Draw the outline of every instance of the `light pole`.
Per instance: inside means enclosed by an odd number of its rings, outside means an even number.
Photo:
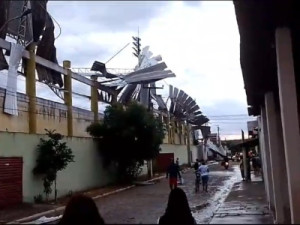
[[[219,125],[217,125],[217,136],[218,134],[217,138],[217,142],[218,146],[220,146],[220,142],[219,129]]]

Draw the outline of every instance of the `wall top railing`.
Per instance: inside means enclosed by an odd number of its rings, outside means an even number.
[[[65,104],[57,102],[42,98],[38,97],[36,99],[36,104],[41,107],[52,107],[58,110],[62,110],[67,111],[67,107]],[[93,116],[93,112],[89,110],[76,107],[73,106],[72,109],[74,115],[76,114],[80,115],[81,118],[84,118],[86,115],[86,118],[89,118]],[[28,103],[29,99],[29,98],[26,94],[18,92],[17,95],[18,102],[23,102]],[[0,98],[5,96],[6,89],[1,87],[0,88]],[[103,113],[98,113],[99,117],[99,118],[103,118]]]
[[[118,75],[124,75],[128,74],[135,71],[133,70],[135,69],[125,68],[106,68],[107,72],[112,73]],[[72,67],[71,69],[72,71],[81,75],[89,76],[91,75],[98,74],[97,72],[93,71],[91,71],[91,68],[82,68]]]
[[[35,56],[35,62],[40,65],[52,70],[53,70],[62,74],[65,76],[68,74],[68,70],[64,68],[58,64],[52,62],[41,57],[37,56]],[[94,84],[96,83],[91,80],[74,72],[71,71],[71,75],[72,79],[73,79],[88,85],[91,86],[97,86]],[[0,48],[8,50],[10,50],[11,47],[10,42],[0,38]],[[30,56],[28,51],[26,50],[24,50],[23,54],[23,58],[30,59]]]

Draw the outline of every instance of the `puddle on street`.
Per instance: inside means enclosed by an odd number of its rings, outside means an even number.
[[[209,173],[213,176],[230,176],[229,179],[225,180],[221,186],[217,190],[217,191],[213,197],[209,199],[206,203],[199,206],[197,206],[192,209],[192,213],[198,225],[199,224],[208,224],[212,218],[215,212],[225,200],[233,186],[235,182],[239,176],[238,174],[240,173],[239,168],[235,166],[236,167],[233,167],[234,171],[213,171]]]
[[[210,174],[212,176],[231,176],[235,174],[235,172],[233,171],[228,171],[224,170],[226,171],[211,171]]]

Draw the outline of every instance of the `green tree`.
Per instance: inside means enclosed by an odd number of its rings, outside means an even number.
[[[130,103],[126,108],[118,103],[107,107],[104,113],[104,120],[100,123],[94,123],[87,127],[87,131],[91,136],[96,137],[99,142],[99,149],[104,158],[106,166],[113,164],[117,167],[119,178],[124,181],[132,180],[137,177],[145,160],[149,160],[155,158],[160,152],[160,146],[163,142],[165,131],[164,133],[163,123],[144,107],[136,103]]]
[[[37,163],[32,172],[36,175],[42,175],[43,177],[44,192],[46,195],[46,199],[53,192],[51,187],[54,181],[55,189],[55,202],[57,198],[56,180],[57,176],[57,172],[62,170],[66,168],[69,162],[74,162],[74,156],[71,149],[67,146],[65,142],[61,142],[64,136],[60,134],[55,132],[55,130],[50,130],[44,129],[46,130],[46,134],[49,138],[47,140],[43,138],[40,139],[40,143],[37,147],[38,156],[36,162]]]

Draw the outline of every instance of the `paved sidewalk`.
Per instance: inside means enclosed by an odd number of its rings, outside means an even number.
[[[234,184],[232,189],[224,202],[214,214],[210,224],[273,224],[273,219],[269,212],[265,194],[264,184],[261,177],[256,177],[254,175],[251,182],[239,181]]]

